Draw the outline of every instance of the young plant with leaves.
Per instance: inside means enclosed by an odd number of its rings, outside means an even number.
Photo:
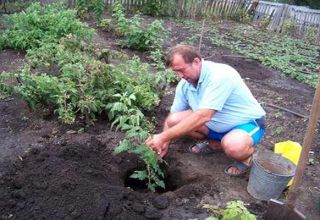
[[[205,219],[208,220],[220,220],[218,219],[225,220],[235,220],[239,219],[250,220],[256,220],[256,216],[250,213],[244,205],[244,204],[242,201],[238,200],[236,201],[231,201],[227,202],[226,207],[223,209],[211,208],[212,216],[211,216]]]
[[[146,166],[145,170],[137,170],[129,177],[138,179],[142,181],[147,179],[147,185],[148,189],[154,192],[157,187],[165,188],[165,185],[163,181],[164,174],[160,166],[160,164],[164,162],[155,152],[143,143],[146,138],[150,135],[149,131],[152,130],[152,125],[146,119],[142,112],[133,105],[136,98],[134,94],[129,94],[126,92],[123,94],[115,94],[114,97],[118,99],[116,102],[110,103],[106,107],[110,110],[108,115],[110,120],[113,121],[111,127],[116,126],[116,130],[120,129],[126,132],[126,138],[120,142],[119,146],[115,149],[115,153],[118,154],[123,152],[127,152],[137,154],[139,158],[143,160]]]

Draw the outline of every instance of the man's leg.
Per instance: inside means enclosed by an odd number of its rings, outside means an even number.
[[[239,129],[235,129],[230,132],[224,136],[221,142],[222,147],[227,156],[237,161],[239,161],[245,164],[245,165],[249,165],[251,158],[252,154],[254,153],[255,149],[253,146],[253,140],[251,136],[245,131]],[[236,167],[230,167],[227,171],[228,173],[235,174],[239,174],[240,170]]]

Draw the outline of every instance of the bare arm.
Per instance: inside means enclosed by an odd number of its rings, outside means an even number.
[[[210,121],[216,111],[209,109],[201,109],[199,110],[194,112],[186,118],[176,125],[172,127],[167,129],[158,135],[161,135],[165,142],[166,141],[170,141],[173,139],[181,137],[191,132],[196,130],[207,122]]]
[[[162,156],[165,155],[161,152],[163,151],[167,152],[166,151],[168,147],[168,143],[172,140],[183,136],[191,132],[196,130],[207,122],[210,121],[216,111],[209,109],[201,109],[199,110],[194,112],[179,123],[172,127],[165,129],[162,133],[154,135],[153,137],[146,140],[146,144],[152,148]]]

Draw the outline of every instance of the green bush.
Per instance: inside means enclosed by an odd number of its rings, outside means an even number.
[[[5,17],[5,23],[7,28],[2,35],[5,40],[5,46],[17,49],[28,49],[36,47],[40,47],[41,43],[44,42],[49,43],[56,42],[61,38],[71,34],[76,36],[79,40],[90,39],[93,37],[94,31],[85,24],[76,18],[76,13],[72,10],[67,10],[60,4],[54,4],[45,6],[41,6],[38,2],[28,7],[25,12],[9,15]]]
[[[97,20],[100,21],[101,18],[104,11],[104,6],[105,8],[104,1],[105,0],[77,0],[75,1],[76,5],[77,15],[82,18],[84,18],[88,17],[90,11],[93,11]]]
[[[291,19],[287,20],[283,23],[281,32],[288,35],[294,35],[296,26],[296,23],[294,19]]]
[[[127,48],[135,49],[138,50],[143,51],[160,48],[162,42],[165,35],[166,34],[161,21],[157,20],[153,21],[148,28],[144,30],[144,29],[137,26],[133,27],[129,33],[127,34],[127,38],[122,42],[121,46]]]
[[[161,21],[156,20],[149,25],[150,26],[144,27],[141,23],[141,18],[139,14],[136,14],[133,18],[129,20],[130,19],[125,18],[124,9],[120,2],[116,1],[113,11],[113,18],[114,16],[116,21],[115,27],[115,31],[118,36],[123,36],[127,37],[121,42],[121,47],[128,48],[143,51],[160,48],[163,40],[167,34],[163,26]]]

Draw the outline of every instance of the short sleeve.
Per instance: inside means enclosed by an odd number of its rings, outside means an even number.
[[[184,82],[182,81],[181,80],[176,88],[176,90],[174,100],[172,105],[171,108],[170,112],[173,113],[190,109],[186,95],[184,93],[183,88]]]

